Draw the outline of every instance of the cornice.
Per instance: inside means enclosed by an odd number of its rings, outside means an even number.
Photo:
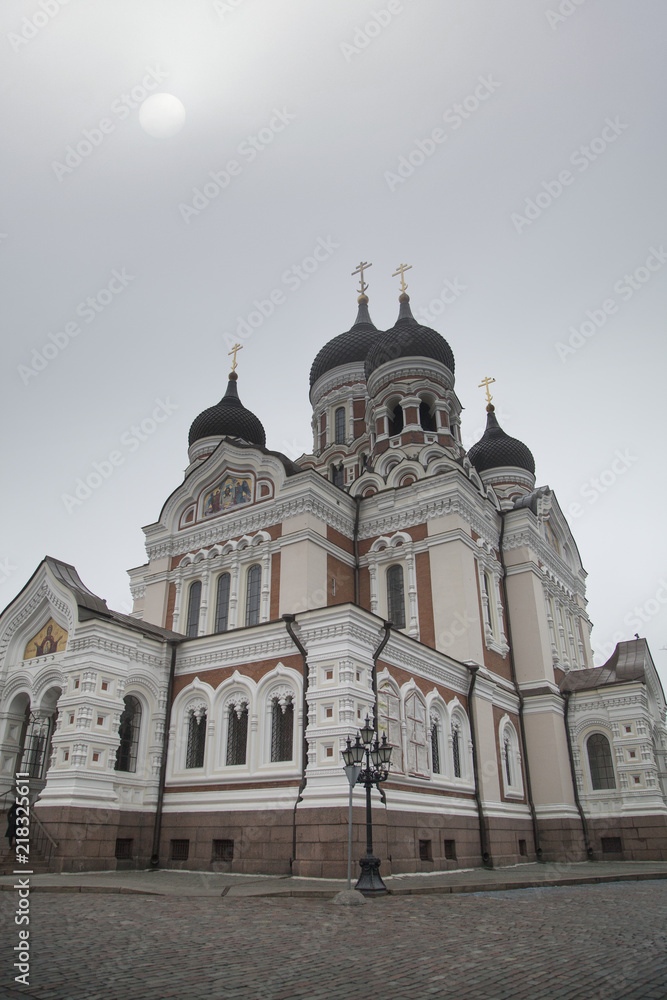
[[[373,518],[362,517],[359,530],[359,538],[371,538],[426,522],[445,515],[458,514],[469,524],[472,529],[490,545],[496,546],[498,542],[498,531],[482,513],[476,509],[472,501],[459,495],[429,499],[416,499],[410,495],[410,506],[384,514],[378,514]],[[370,500],[378,501],[379,493]]]

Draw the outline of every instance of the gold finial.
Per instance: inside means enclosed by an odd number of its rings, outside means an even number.
[[[478,387],[487,389],[486,390],[487,406],[487,410],[494,409],[491,402],[493,397],[492,396],[489,388],[490,384],[495,383],[495,378],[491,378],[487,376],[481,382]]]
[[[406,265],[402,264],[398,266],[396,272],[391,276],[396,278],[400,273],[401,281],[401,293],[405,293],[408,286],[405,281],[404,272],[412,268],[412,265]]]
[[[236,343],[233,347],[228,353],[228,355],[233,355],[232,373],[237,367],[237,354],[238,350],[243,349],[243,345]]]
[[[368,287],[368,283],[364,281],[364,270],[373,265],[367,262],[360,262],[356,270],[352,272],[352,276],[359,274],[360,276],[360,285],[358,291],[360,292],[360,296],[365,296],[366,290]]]

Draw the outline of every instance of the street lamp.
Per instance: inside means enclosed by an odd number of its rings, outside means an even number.
[[[361,874],[354,888],[366,895],[381,895],[388,891],[379,873],[380,861],[373,853],[372,831],[371,788],[388,778],[392,748],[387,742],[387,736],[383,735],[381,743],[367,715],[365,724],[357,735],[353,744],[348,736],[345,750],[341,751],[345,764],[346,773],[350,782],[350,799],[353,783],[361,783],[366,788],[366,826],[367,842],[366,855],[360,859]],[[349,882],[349,859],[348,861],[348,884]]]

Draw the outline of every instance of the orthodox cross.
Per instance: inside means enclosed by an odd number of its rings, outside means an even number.
[[[489,386],[496,381],[495,378],[491,378],[487,376],[481,382],[478,387],[486,389],[487,404],[491,404],[492,396],[490,392]]]
[[[360,273],[360,283],[359,292],[364,295],[368,287],[368,283],[364,281],[364,269],[369,268],[373,264],[366,262],[361,262],[356,270],[352,272],[352,276]]]
[[[233,347],[228,353],[229,356],[233,354],[233,358],[232,371],[235,371],[237,364],[237,360],[236,358],[238,350],[243,349],[243,345],[236,343]]]
[[[401,279],[401,292],[404,294],[408,286],[405,281],[404,274],[407,270],[412,268],[412,265],[405,265],[401,264],[396,271],[392,276],[393,277],[400,275]]]

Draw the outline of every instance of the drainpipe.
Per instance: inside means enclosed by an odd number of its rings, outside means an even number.
[[[373,655],[372,681],[374,698],[373,721],[373,727],[377,737],[378,734],[378,716],[379,712],[378,697],[377,668],[377,662],[389,639],[392,627],[392,623],[388,621],[383,621],[384,634],[378,646]],[[378,784],[382,805],[386,805],[386,796],[381,784]]]
[[[170,669],[167,692],[167,699],[162,746],[162,756],[160,770],[158,794],[155,817],[151,858],[150,865],[152,870],[157,870],[160,866],[159,850],[162,819],[162,810],[166,777],[168,745],[176,661],[177,641],[168,641],[171,648],[171,656]]]
[[[306,738],[306,731],[308,723],[307,698],[309,669],[308,667],[306,650],[294,632],[293,624],[296,620],[296,614],[283,614],[282,618],[285,623],[287,631],[302,657],[303,669],[302,717],[303,721],[302,732],[302,771],[301,780],[293,810],[292,856],[290,860],[290,873],[296,857],[296,813],[298,805],[302,800],[307,781],[306,773],[308,760],[308,742]]]
[[[486,868],[493,868],[493,862],[490,854],[485,819],[479,786],[479,775],[476,734],[472,699],[479,668],[477,665],[466,665],[471,674],[468,695],[468,712],[471,735],[473,762],[474,788],[475,801],[477,806],[481,855],[483,863]]]
[[[587,856],[589,860],[594,860],[594,853],[589,836],[587,823],[579,795],[578,790],[571,739],[571,735],[568,722],[570,697],[571,692],[567,691],[563,693],[565,703],[564,710],[564,721],[570,767],[575,803],[577,807],[581,821],[583,834]]]
[[[501,582],[509,648],[509,659],[511,678],[519,700],[519,726],[526,784],[526,795],[531,815],[535,852],[538,861],[543,861],[543,852],[540,843],[537,817],[532,792],[532,788],[524,725],[524,698],[517,681],[516,667],[514,657],[510,614],[506,580],[507,575],[503,552],[503,542],[505,530],[505,512],[501,510],[501,530],[499,540],[499,549],[502,572]]]
[[[354,574],[354,603],[359,606],[360,598],[359,561],[358,539],[360,512],[361,496],[356,494],[355,499],[356,505],[353,535]]]

